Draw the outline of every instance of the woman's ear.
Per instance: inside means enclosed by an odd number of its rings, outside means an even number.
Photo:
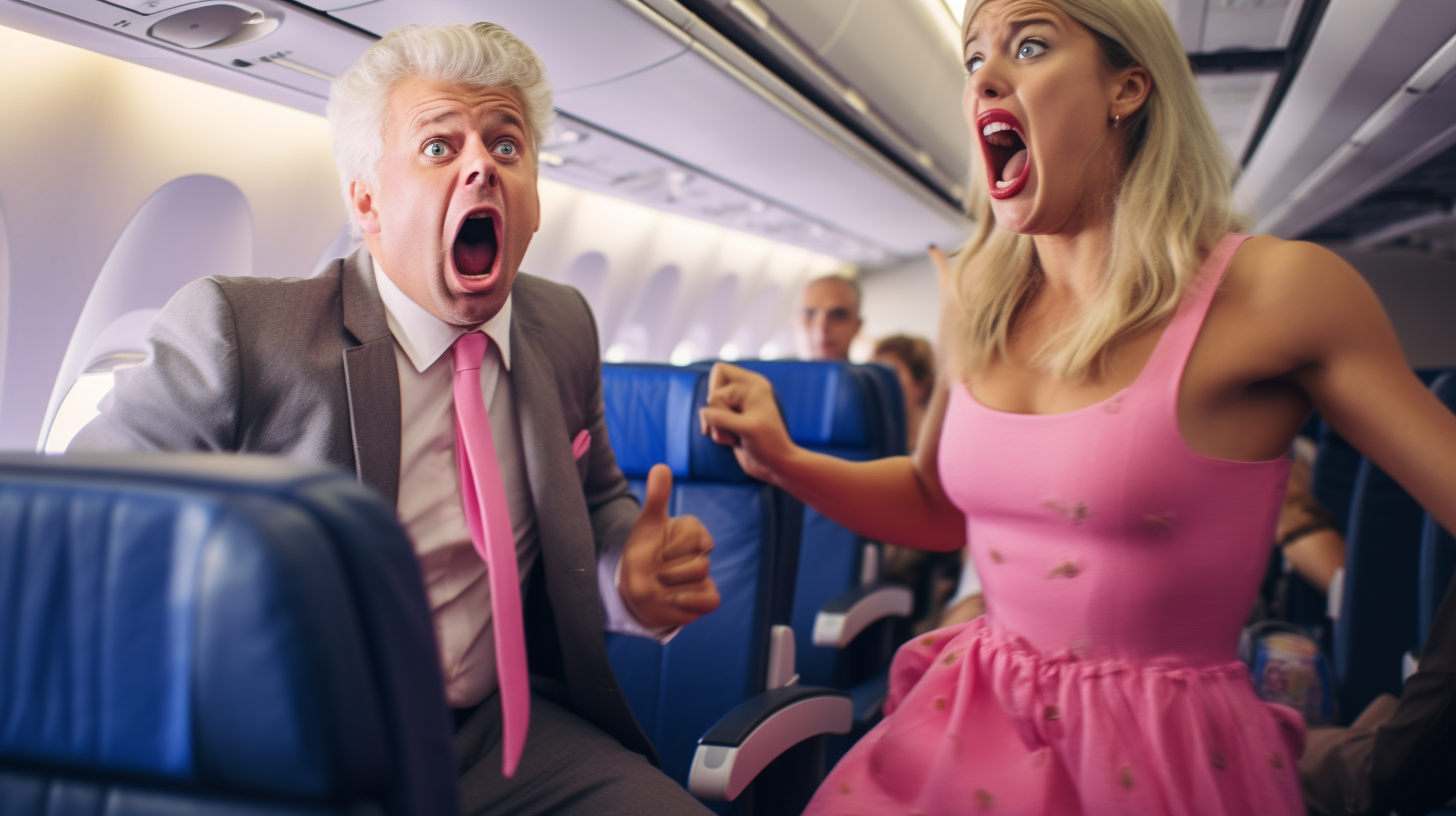
[[[1120,121],[1125,121],[1145,104],[1152,87],[1151,77],[1147,69],[1141,66],[1134,66],[1118,72],[1115,76],[1116,84],[1113,88],[1112,104],[1109,113],[1109,119],[1116,117]]]

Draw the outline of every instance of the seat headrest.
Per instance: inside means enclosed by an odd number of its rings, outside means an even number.
[[[637,363],[609,364],[603,364],[602,374],[606,419],[609,438],[620,468],[628,478],[644,478],[651,468],[660,462],[669,465],[675,477],[709,481],[741,482],[750,480],[738,465],[730,449],[715,443],[700,431],[698,410],[706,404],[708,372],[706,368]]]
[[[821,448],[872,448],[881,444],[885,431],[879,412],[875,384],[866,368],[845,362],[822,361],[773,360],[769,361],[743,361],[736,364],[762,374],[773,384],[792,438],[797,444]]]
[[[388,801],[390,813],[424,812],[453,804],[453,777],[410,770],[416,761],[451,764],[444,707],[430,622],[411,545],[389,506],[351,475],[326,466],[235,455],[93,455],[57,457],[0,456],[0,591],[11,601],[0,605],[0,712],[0,755],[58,773],[162,780],[175,785],[288,801]]]

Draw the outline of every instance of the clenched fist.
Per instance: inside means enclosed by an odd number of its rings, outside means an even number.
[[[672,490],[672,472],[668,466],[659,463],[649,472],[644,503],[623,550],[619,586],[623,600],[639,622],[651,629],[665,629],[683,626],[716,609],[721,600],[715,584],[709,576],[709,553],[713,546],[712,537],[698,519],[691,516],[669,517],[667,509]]]

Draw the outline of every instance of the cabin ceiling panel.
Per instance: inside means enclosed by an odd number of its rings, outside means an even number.
[[[880,175],[845,154],[697,54],[690,52],[656,67],[607,84],[558,95],[558,107],[576,118],[663,152],[692,167],[706,168],[786,209],[809,213],[847,235],[874,242],[895,255],[918,255],[927,243],[955,244],[963,239],[963,225],[928,207]]]
[[[1456,15],[1449,0],[1360,0],[1356,2],[1333,2],[1328,8],[1301,67],[1244,173],[1242,192],[1254,201],[1262,229],[1285,230],[1268,218],[1282,209],[1293,192],[1328,159],[1456,30]]]
[[[852,13],[843,25],[843,32],[820,55],[824,62],[921,149],[929,153],[939,167],[950,177],[963,182],[968,175],[970,142],[960,105],[966,75],[958,51],[923,5],[902,0],[863,0],[849,4],[828,0],[814,0],[821,5],[852,6]],[[790,0],[780,0],[774,6],[795,6]]]
[[[505,27],[535,50],[546,64],[548,76],[558,93],[605,82],[661,63],[683,52],[687,46],[665,35],[623,4],[607,0],[391,0],[380,0],[330,13],[335,17],[381,36],[393,28],[410,23],[433,25],[490,21]]]
[[[1196,81],[1201,97],[1217,131],[1227,150],[1231,161],[1236,163],[1243,154],[1279,75],[1277,71],[1261,72],[1196,75]]]
[[[1210,0],[1207,4],[1199,51],[1210,52],[1233,49],[1264,50],[1282,49],[1288,45],[1303,0]]]

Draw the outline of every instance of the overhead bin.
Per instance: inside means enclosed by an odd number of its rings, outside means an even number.
[[[768,205],[822,224],[828,230],[895,256],[918,256],[927,244],[957,245],[965,235],[965,222],[956,209],[736,50],[726,62],[721,53],[733,47],[670,0],[653,0],[651,8],[634,0],[383,0],[344,6],[335,0],[316,0],[328,13],[274,0],[199,0],[179,5],[171,0],[124,0],[132,8],[97,0],[0,0],[0,23],[316,113],[323,113],[330,79],[346,69],[379,35],[406,23],[497,21],[524,39],[544,58],[562,111],[761,199]],[[226,36],[188,40],[160,22],[213,5],[245,10],[270,23],[271,32],[240,44]],[[218,11],[207,18],[229,24],[245,18],[240,14]],[[704,37],[714,41],[714,51],[702,46]],[[169,32],[170,42],[150,32]],[[878,253],[858,253],[857,262]]]
[[[267,0],[196,0],[187,4],[166,0],[124,0],[115,4],[93,0],[0,0],[0,23],[78,46],[322,115],[331,78],[346,69],[374,40],[371,36],[290,3]],[[238,36],[188,38],[187,34],[212,26],[226,26],[255,17],[257,24],[244,22]],[[198,19],[175,23],[190,14]],[[269,29],[261,36],[252,36],[258,29]]]
[[[1442,51],[1456,34],[1456,17],[1449,0],[1366,0],[1331,3],[1281,106],[1247,166],[1241,189],[1241,200],[1254,203],[1259,230],[1295,238],[1456,142],[1450,112],[1456,109],[1456,84],[1447,80],[1456,61],[1435,58],[1440,51],[1447,59],[1456,55],[1452,47]]]

